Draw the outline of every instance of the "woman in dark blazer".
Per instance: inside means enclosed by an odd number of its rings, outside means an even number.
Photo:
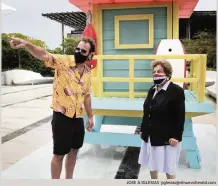
[[[176,171],[179,159],[181,148],[181,144],[184,127],[185,117],[185,97],[183,88],[176,84],[170,81],[172,74],[172,67],[170,63],[166,60],[154,60],[152,63],[154,85],[149,89],[147,97],[144,102],[143,109],[144,113],[142,121],[140,135],[142,139],[142,143],[140,152],[139,157],[139,164],[143,165],[147,165],[152,179],[158,179],[158,172],[165,172],[168,179],[176,179]]]

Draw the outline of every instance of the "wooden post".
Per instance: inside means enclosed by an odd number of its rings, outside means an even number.
[[[129,80],[130,78],[129,85],[129,98],[130,100],[134,100],[134,58],[130,58],[129,61]]]
[[[97,74],[98,82],[97,80],[98,84],[98,96],[101,100],[103,96],[103,91],[104,93],[103,89],[104,85],[103,84],[104,82],[102,81],[103,75],[103,61],[102,56],[99,56],[98,61],[97,70]]]
[[[206,82],[205,84],[206,78],[206,70],[207,56],[206,54],[202,54],[201,56],[200,54],[199,70],[200,71],[199,74],[198,90],[198,100],[199,102],[203,102],[205,98],[205,86]]]

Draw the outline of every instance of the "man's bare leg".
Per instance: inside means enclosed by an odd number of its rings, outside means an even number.
[[[151,180],[152,179],[158,179],[158,171],[150,171]]]
[[[73,179],[73,174],[76,162],[77,155],[78,151],[77,149],[71,149],[70,153],[67,154],[65,164],[66,175],[65,178],[68,179]]]
[[[62,167],[63,160],[64,156],[57,155],[53,155],[53,157],[51,163],[51,173],[52,179],[60,179],[60,178]]]

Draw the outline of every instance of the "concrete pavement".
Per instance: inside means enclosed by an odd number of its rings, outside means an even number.
[[[2,87],[2,125],[0,130],[3,142],[2,146],[2,155],[3,175],[5,178],[18,179],[22,178],[27,179],[31,179],[50,178],[50,159],[52,155],[52,137],[50,124],[52,111],[50,108],[51,101],[52,85],[34,85],[32,86],[6,87]],[[119,151],[119,147],[110,147],[103,149],[86,143],[81,151],[77,167],[75,178],[88,179],[86,178],[95,179],[104,178],[113,179],[120,164],[124,156],[126,149]],[[184,157],[181,157],[178,174],[182,178],[191,178],[193,175],[196,179],[201,177],[206,179],[207,176],[213,179],[216,173],[215,160],[216,145],[215,141],[216,133],[214,129],[217,122],[215,114],[209,114],[211,115],[202,116],[194,118],[194,131],[197,137],[200,151],[202,158],[203,165],[201,170],[191,170],[186,167]],[[146,167],[141,167],[139,177],[141,179],[148,176],[149,173]],[[86,166],[87,174],[83,176],[84,167]]]

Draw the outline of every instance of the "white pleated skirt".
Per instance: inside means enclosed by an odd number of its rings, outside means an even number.
[[[151,146],[150,141],[150,137],[147,143],[142,140],[142,143],[139,156],[138,163],[142,165],[147,165],[149,171],[155,171],[167,173],[170,175],[176,175],[176,172],[179,160],[181,149],[181,143],[180,143],[175,147],[169,146],[171,145],[161,146]]]

